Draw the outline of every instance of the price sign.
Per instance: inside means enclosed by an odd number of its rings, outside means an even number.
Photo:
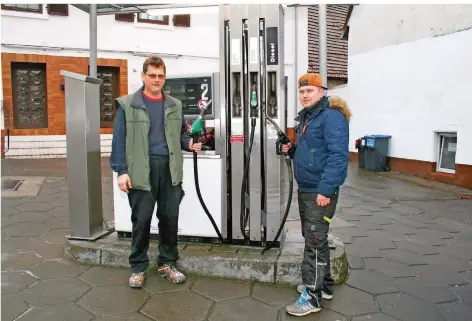
[[[212,76],[206,77],[187,77],[166,79],[166,83],[163,89],[164,92],[182,101],[182,107],[185,116],[199,115],[203,104],[213,99],[212,94]],[[204,115],[213,114],[213,103],[205,110]]]

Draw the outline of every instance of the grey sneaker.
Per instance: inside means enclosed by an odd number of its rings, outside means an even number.
[[[322,298],[327,300],[331,300],[333,298],[333,294],[328,294],[323,291],[321,291],[322,295]],[[305,291],[306,287],[306,286],[302,284],[298,284],[300,285],[297,285],[297,290],[299,293],[303,293]]]
[[[145,278],[145,272],[141,272],[137,273],[132,273],[132,274],[129,279],[129,286],[133,288],[140,288],[143,286]]]
[[[185,281],[185,275],[176,269],[176,267],[172,265],[169,264],[165,264],[158,268],[158,275],[165,278],[173,283],[184,283]]]
[[[313,298],[308,294],[308,292],[307,291],[303,291],[298,300],[293,304],[286,307],[286,312],[291,315],[296,316],[305,316],[309,314],[318,312],[322,309],[321,308],[318,304],[318,306],[313,305],[310,300]]]

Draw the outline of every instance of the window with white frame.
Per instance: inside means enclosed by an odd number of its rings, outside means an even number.
[[[438,133],[438,147],[437,170],[438,172],[455,173],[456,164],[455,160],[456,156],[457,144],[457,133]]]

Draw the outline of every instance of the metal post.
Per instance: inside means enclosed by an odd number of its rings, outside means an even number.
[[[90,10],[89,14],[90,18],[90,31],[89,29],[90,37],[90,46],[89,51],[90,49],[89,68],[89,73],[90,77],[97,77],[97,4],[90,4]]]
[[[95,240],[112,232],[109,228],[104,226],[102,203],[101,162],[99,102],[99,88],[102,80],[84,75],[61,70],[60,74],[65,78],[66,134],[69,202],[70,232],[69,239],[90,240]]]
[[[319,11],[319,66],[319,70],[323,80],[324,85],[327,87],[327,28],[326,15],[327,17],[326,8],[325,4],[318,4]]]

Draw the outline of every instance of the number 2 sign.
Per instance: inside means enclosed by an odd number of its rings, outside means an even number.
[[[208,92],[208,84],[201,84],[201,88],[203,91],[202,95],[201,96],[201,100],[203,100],[207,101],[210,99],[206,96]]]

